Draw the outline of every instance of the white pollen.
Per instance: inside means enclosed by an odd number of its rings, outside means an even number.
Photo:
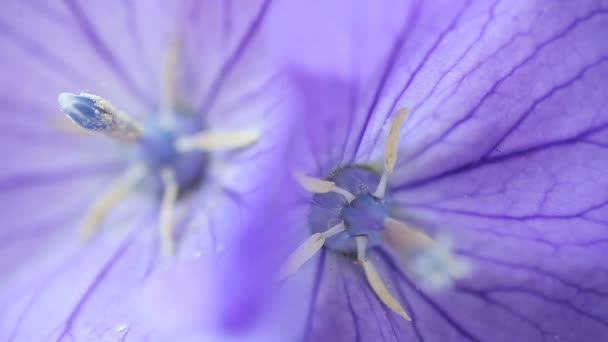
[[[126,331],[129,327],[129,326],[125,324],[120,324],[122,325],[118,325],[115,329],[116,332],[122,332]]]

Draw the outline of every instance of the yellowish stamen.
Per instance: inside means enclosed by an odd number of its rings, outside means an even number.
[[[162,200],[159,220],[161,240],[162,242],[162,248],[165,255],[169,256],[174,254],[175,248],[173,237],[173,213],[178,194],[178,186],[174,170],[169,168],[165,168],[161,171],[161,175],[164,187],[164,192]]]
[[[162,104],[160,114],[165,117],[170,116],[177,104],[177,68],[179,63],[180,53],[179,55],[180,49],[179,40],[175,37],[169,44],[169,45],[165,52],[164,59],[162,87],[162,95],[161,93]]]
[[[294,175],[296,179],[304,189],[314,193],[323,193],[334,192],[344,196],[349,203],[353,201],[356,197],[350,192],[344,189],[337,186],[334,182],[316,178],[307,176],[296,172]]]
[[[296,273],[301,267],[305,263],[316,254],[317,251],[322,247],[326,240],[326,239],[339,233],[345,230],[345,225],[343,221],[325,231],[320,233],[316,233],[312,235],[289,256],[279,271],[278,280],[282,280]]]
[[[400,254],[409,270],[414,275],[426,286],[432,288],[442,288],[451,284],[454,280],[466,276],[470,271],[470,267],[468,263],[455,256],[451,253],[449,240],[442,238],[434,239],[422,231],[405,223],[392,218],[386,218],[384,224],[384,229],[382,232],[382,237],[385,243],[390,246],[392,250]]]
[[[176,148],[181,152],[186,152],[196,150],[208,151],[213,150],[242,148],[250,145],[256,142],[260,137],[259,131],[251,129],[250,130],[230,131],[217,131],[215,130],[205,131],[189,136],[179,137],[176,142]]]
[[[135,164],[128,169],[117,179],[112,183],[107,191],[96,201],[91,205],[85,216],[80,232],[80,237],[82,241],[86,242],[94,235],[97,230],[99,225],[111,208],[128,194],[145,175],[146,171],[144,164]]]
[[[388,307],[393,311],[408,321],[412,321],[410,317],[400,304],[390,293],[384,284],[373,264],[366,258],[365,253],[367,242],[367,237],[363,236],[356,236],[357,248],[357,255],[358,261],[362,264],[367,280],[377,297]]]
[[[430,247],[434,242],[432,238],[423,232],[405,223],[395,219],[387,217],[384,222],[384,229],[382,233],[383,240],[396,251],[408,253],[418,249]]]
[[[377,198],[383,198],[386,191],[388,176],[393,173],[396,162],[399,138],[401,130],[401,127],[407,113],[407,109],[403,108],[396,114],[392,121],[387,138],[385,149],[384,166],[384,171],[378,186],[374,194]]]

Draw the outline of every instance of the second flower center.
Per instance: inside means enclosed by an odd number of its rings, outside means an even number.
[[[327,239],[324,246],[329,249],[340,253],[349,254],[355,253],[357,249],[355,236],[368,236],[368,248],[380,245],[382,243],[380,235],[383,229],[385,219],[389,213],[390,196],[385,196],[382,200],[372,195],[379,183],[381,175],[369,168],[361,166],[350,166],[337,169],[326,180],[333,181],[339,187],[351,192],[356,197],[350,203],[340,194],[334,192],[314,194],[309,218],[309,225],[312,232],[317,233],[323,232],[343,220],[346,227],[344,231]]]

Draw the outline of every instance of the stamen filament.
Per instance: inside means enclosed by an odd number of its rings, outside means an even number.
[[[173,230],[173,213],[178,194],[178,185],[176,179],[175,171],[170,168],[165,168],[161,171],[161,175],[164,187],[164,192],[162,200],[159,220],[161,240],[162,242],[162,248],[165,255],[169,256],[174,254],[175,248],[172,234]]]
[[[278,279],[281,280],[286,278],[296,273],[302,265],[315,255],[318,250],[322,247],[326,239],[336,235],[344,231],[345,229],[345,225],[344,221],[342,221],[324,232],[313,234],[288,257],[283,266],[279,272]]]
[[[83,221],[80,231],[80,237],[83,242],[89,241],[97,230],[99,225],[111,208],[127,195],[140,180],[145,176],[146,170],[144,165],[138,163],[130,167],[117,179],[111,184],[106,192],[96,201],[91,205]]]
[[[356,236],[357,250],[357,256],[358,260],[362,265],[368,282],[379,299],[388,307],[393,311],[408,321],[412,321],[410,317],[397,300],[393,297],[385,286],[374,265],[366,258],[365,253],[367,242],[367,236]]]
[[[327,239],[328,238],[336,235],[344,231],[345,229],[345,225],[344,221],[341,221],[341,222],[329,229],[321,233],[323,236],[323,237]]]
[[[176,149],[182,152],[187,152],[195,150],[199,150],[206,151],[224,149],[234,149],[248,146],[256,142],[260,138],[260,133],[256,130],[224,131],[218,131],[213,130],[209,131],[205,131],[189,136],[179,137],[176,142]]]
[[[344,196],[348,203],[350,203],[357,197],[345,189],[336,186],[332,191],[343,196]]]
[[[383,198],[385,194],[387,185],[387,178],[393,172],[396,163],[398,143],[402,124],[407,113],[407,109],[405,108],[399,110],[393,119],[388,134],[385,148],[384,169],[381,180],[374,194],[375,197]]]
[[[302,174],[298,172],[295,172],[294,175],[299,184],[305,189],[313,193],[325,193],[330,192],[334,190],[336,186],[334,182],[316,178],[307,176]]]
[[[320,233],[316,233],[312,235],[289,256],[281,268],[278,275],[278,280],[282,280],[296,273],[302,265],[315,255],[318,250],[322,247],[325,241],[325,237]]]
[[[357,197],[347,190],[344,189],[337,186],[334,182],[316,178],[307,176],[297,172],[294,175],[296,179],[304,189],[314,193],[323,193],[334,192],[344,196],[348,203],[352,202],[355,198]]]
[[[378,198],[384,198],[386,192],[388,177],[389,176],[386,171],[384,172],[383,172],[381,177],[377,188],[373,195]]]

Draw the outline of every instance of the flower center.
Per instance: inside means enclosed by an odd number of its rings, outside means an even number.
[[[136,160],[143,161],[148,170],[148,183],[158,191],[162,190],[162,169],[171,168],[175,174],[175,178],[179,191],[180,196],[196,188],[204,176],[207,155],[204,151],[196,150],[180,151],[176,146],[179,137],[189,135],[200,131],[200,126],[194,118],[182,115],[170,124],[164,124],[160,121],[151,123],[145,126],[144,132],[135,145],[133,151]]]
[[[345,254],[353,254],[357,251],[356,236],[366,236],[368,240],[367,248],[380,245],[382,242],[380,234],[384,228],[384,223],[389,214],[388,204],[390,200],[388,195],[381,199],[373,195],[373,191],[377,188],[381,175],[369,168],[361,166],[349,166],[335,170],[327,179],[333,182],[339,187],[350,192],[355,196],[352,201],[348,202],[343,195],[334,192],[318,193],[313,196],[313,203],[309,217],[309,226],[313,233],[322,233],[343,220],[345,227],[343,231],[326,239],[324,246],[330,250]]]
[[[384,159],[384,170],[381,175],[367,167],[354,165],[340,168],[335,171],[325,180],[297,173],[293,174],[303,188],[313,193],[313,201],[309,215],[309,227],[313,232],[285,261],[278,273],[278,279],[282,280],[294,274],[322,247],[355,258],[362,267],[371,289],[386,306],[406,320],[412,319],[387,288],[372,262],[367,257],[366,251],[369,247],[380,246],[391,249],[400,256],[408,269],[423,283],[435,287],[444,287],[451,284],[454,279],[461,277],[468,272],[467,265],[452,257],[447,244],[436,241],[423,230],[389,216],[390,200],[387,180],[394,170],[397,154],[397,149],[400,127],[405,117],[406,109],[401,109],[392,120],[386,143]]]
[[[96,95],[85,93],[77,94],[63,93],[59,97],[60,108],[75,124],[87,130],[97,132],[130,144],[135,156],[134,160],[128,168],[89,209],[82,225],[81,236],[84,240],[90,239],[111,208],[127,195],[141,182],[147,182],[162,196],[159,217],[159,226],[165,254],[173,254],[175,249],[172,230],[173,209],[179,196],[196,187],[203,177],[207,153],[216,150],[247,147],[258,139],[259,133],[254,130],[228,131],[202,130],[195,116],[187,116],[173,111],[161,112],[157,121],[144,125],[125,113],[116,110],[110,102]]]

